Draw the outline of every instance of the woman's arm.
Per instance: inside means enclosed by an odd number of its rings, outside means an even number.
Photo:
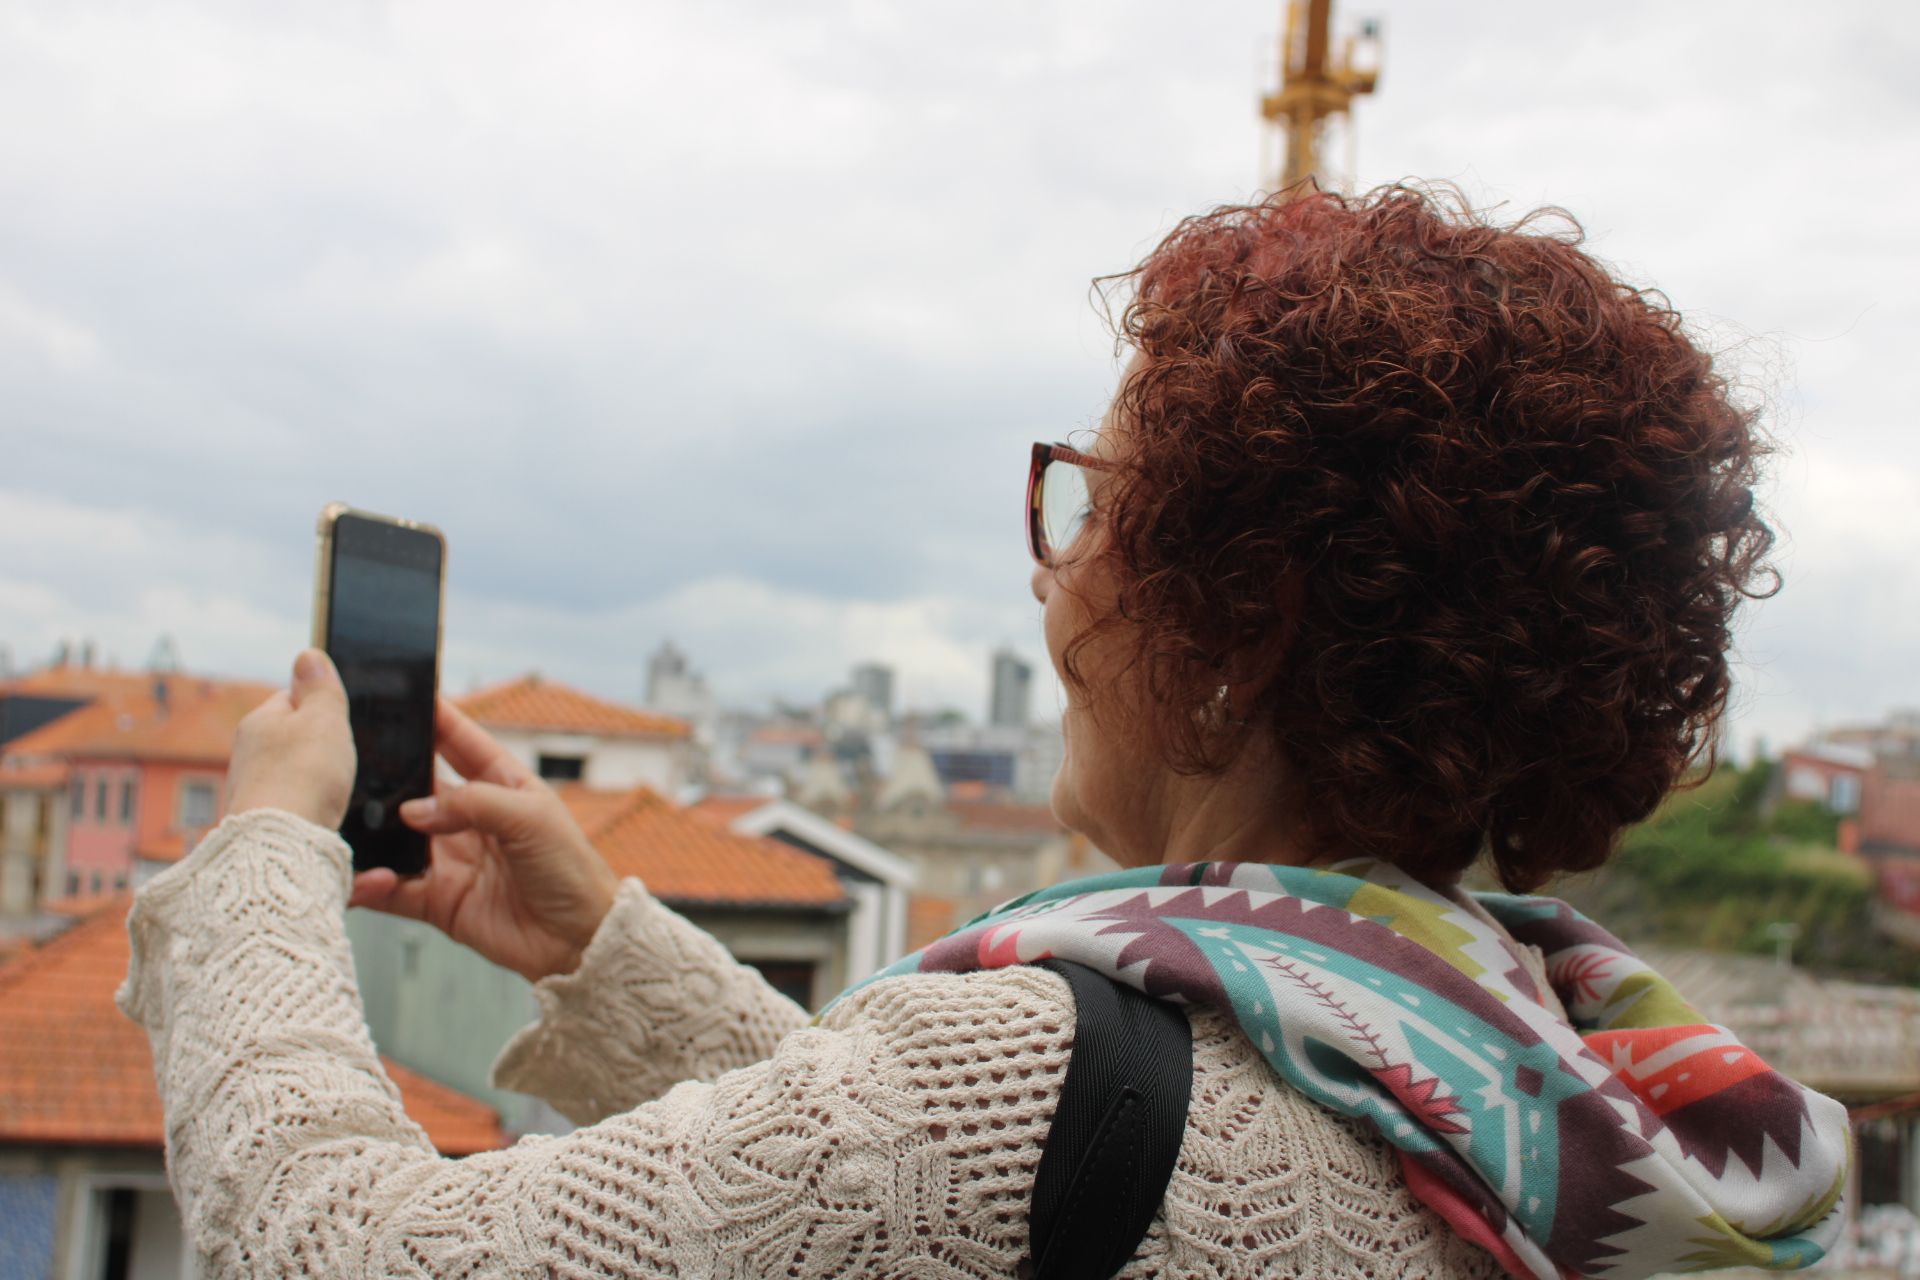
[[[169,1171],[192,1237],[211,1276],[439,1276],[529,1272],[606,1277],[681,1275],[1009,1275],[1024,1250],[1031,1179],[1071,1048],[1073,1005],[1058,978],[1034,969],[913,977],[875,984],[834,1012],[831,1025],[788,1034],[770,1060],[706,1083],[681,1084],[656,1101],[575,1133],[454,1161],[437,1158],[382,1073],[365,1028],[341,918],[349,879],[349,852],[334,834],[280,811],[254,811],[228,820],[189,857],[141,891],[129,920],[135,952],[120,1005],[149,1029],[167,1125]]]
[[[493,1069],[494,1084],[541,1097],[576,1123],[587,1124],[654,1098],[681,1081],[702,1080],[767,1059],[783,1038],[807,1023],[806,1011],[771,987],[755,969],[737,962],[715,938],[651,897],[638,879],[627,879],[575,972],[548,977],[534,986],[542,1017],[508,1043]]]
[[[705,934],[647,897],[637,881],[630,883],[618,921],[607,923],[621,885],[556,794],[520,760],[443,698],[435,714],[436,749],[464,782],[402,806],[403,819],[433,839],[426,873],[404,878],[380,867],[355,877],[351,903],[424,921],[536,984],[545,1017],[517,1041],[502,1068],[504,1084],[544,1096],[583,1123],[656,1096],[671,1084],[759,1061],[805,1016]],[[333,828],[344,813],[355,769],[345,692],[326,655],[308,650],[296,661],[292,686],[251,713],[240,728],[230,772],[233,809],[276,808]],[[592,948],[593,973],[579,972]]]

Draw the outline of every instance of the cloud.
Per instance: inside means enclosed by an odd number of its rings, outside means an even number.
[[[510,6],[487,0],[262,8],[190,1],[153,8],[73,0],[0,7],[0,233],[0,636],[28,655],[87,630],[136,655],[164,625],[196,663],[275,673],[304,628],[313,513],[333,499],[436,521],[452,538],[449,671],[490,675],[526,665],[631,697],[654,639],[671,632],[725,691],[805,697],[865,657],[894,655],[931,699],[978,707],[991,645],[1036,641],[1015,512],[1027,445],[1095,422],[1116,370],[1087,282],[1136,261],[1180,216],[1254,190],[1261,141],[1253,108],[1279,17],[1271,4],[1187,10],[1138,0],[898,6],[878,3]],[[1904,5],[1857,5],[1808,23],[1797,5],[1626,1],[1602,11],[1494,4],[1386,4],[1385,75],[1357,117],[1364,178],[1457,178],[1476,199],[1567,204],[1625,276],[1658,285],[1753,377],[1789,450],[1775,504],[1794,539],[1787,591],[1753,612],[1743,716],[1785,737],[1823,716],[1906,695],[1920,624],[1906,607],[1920,449],[1900,377],[1920,343],[1920,258],[1908,246],[1920,113],[1908,70],[1920,53],[1920,17]]]
[[[639,697],[643,656],[665,638],[694,655],[724,698],[751,705],[776,697],[815,696],[845,683],[853,661],[880,661],[895,667],[901,705],[928,708],[954,706],[984,716],[991,650],[1009,641],[1032,662],[1045,663],[1038,651],[1037,605],[983,609],[973,601],[935,594],[880,602],[821,596],[738,576],[692,581],[659,598],[606,608],[563,611],[496,599],[457,597],[449,602],[449,624],[460,638],[449,643],[446,667],[450,686],[462,687],[532,667],[631,699]]]
[[[882,661],[896,667],[901,705],[984,711],[991,651],[1007,644],[1041,668],[1036,603],[1021,591],[984,603],[948,592],[888,600],[850,600],[734,575],[697,579],[655,596],[557,606],[450,585],[443,678],[457,692],[533,669],[629,702],[641,698],[645,657],[668,637],[696,656],[720,695],[734,705],[807,697],[844,683],[854,661]],[[0,631],[17,666],[43,659],[62,643],[93,640],[102,658],[142,664],[163,635],[171,639],[190,669],[276,679],[311,634],[312,544],[205,534],[172,519],[98,508],[0,489]]]
[[[49,369],[56,374],[77,374],[97,364],[102,354],[98,337],[86,328],[36,305],[0,281],[0,361],[24,357]]]

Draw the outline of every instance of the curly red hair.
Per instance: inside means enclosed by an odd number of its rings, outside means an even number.
[[[1158,741],[1179,769],[1221,770],[1257,728],[1271,732],[1316,852],[1378,855],[1427,880],[1452,880],[1484,853],[1513,890],[1603,863],[1624,827],[1646,817],[1712,744],[1729,689],[1729,624],[1737,602],[1778,585],[1764,561],[1773,540],[1752,496],[1762,446],[1753,420],[1662,295],[1621,285],[1581,249],[1578,224],[1553,210],[1497,226],[1453,196],[1394,186],[1355,198],[1323,193],[1188,218],[1134,272],[1118,335],[1142,355],[1121,391],[1115,419],[1131,423],[1124,459],[1104,502],[1121,584],[1116,624],[1136,633]],[[1237,724],[1194,714],[1226,682],[1255,691]]]

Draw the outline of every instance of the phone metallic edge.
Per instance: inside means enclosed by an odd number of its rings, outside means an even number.
[[[435,691],[439,689],[439,656],[444,640],[447,543],[444,533],[434,524],[373,513],[341,502],[332,502],[323,507],[317,522],[317,559],[311,645],[324,651],[330,617],[331,581],[335,522],[344,515],[405,528],[431,536],[438,542],[440,551],[439,597],[436,616],[435,667]]]

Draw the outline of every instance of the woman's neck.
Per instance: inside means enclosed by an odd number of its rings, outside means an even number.
[[[1313,860],[1297,810],[1285,798],[1289,790],[1277,753],[1264,743],[1251,743],[1223,774],[1198,776],[1166,775],[1157,789],[1157,832],[1150,847],[1140,852],[1150,855],[1157,846],[1158,857],[1142,857],[1140,861],[1173,864],[1219,860],[1305,865]]]

